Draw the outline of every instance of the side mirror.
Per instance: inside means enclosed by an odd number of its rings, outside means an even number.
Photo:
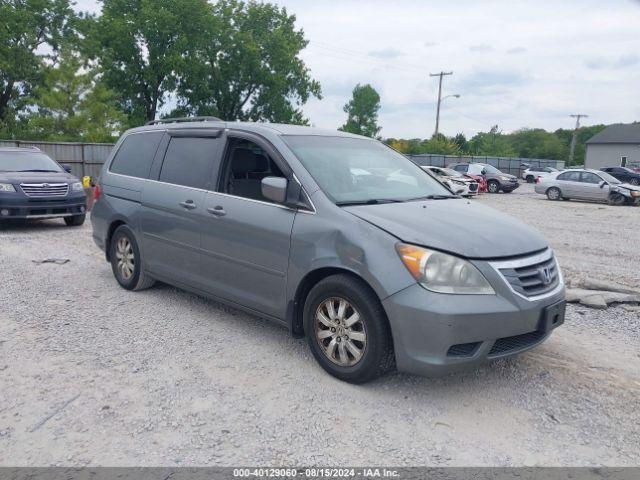
[[[484,167],[481,171],[482,176],[483,175],[487,175],[485,174],[487,173],[485,168]]]
[[[71,165],[65,164],[61,164],[62,168],[68,173],[70,173],[72,172],[72,168]]]
[[[283,203],[286,201],[287,191],[287,179],[280,177],[266,177],[262,179],[261,186],[262,195],[269,200],[278,203]]]
[[[600,186],[601,189],[605,187],[608,183],[606,181],[602,181],[599,186]]]

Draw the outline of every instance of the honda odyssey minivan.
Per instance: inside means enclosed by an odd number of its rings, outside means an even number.
[[[203,118],[161,120],[125,132],[104,165],[96,190],[97,199],[91,217],[95,242],[105,253],[118,283],[127,290],[143,290],[158,280],[220,301],[286,326],[294,337],[305,337],[315,358],[327,372],[347,382],[364,383],[391,369],[427,375],[439,375],[519,353],[543,342],[564,319],[564,283],[555,256],[546,241],[533,229],[500,212],[459,197],[410,160],[376,140],[346,133],[300,126],[230,122]]]

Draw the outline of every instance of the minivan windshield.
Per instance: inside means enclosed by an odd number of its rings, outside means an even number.
[[[456,197],[439,182],[406,157],[377,141],[367,139],[333,136],[295,136],[282,137],[325,194],[338,205],[369,203],[399,202],[422,199],[439,199]]]
[[[37,152],[16,152],[0,151],[0,172],[63,172],[60,166],[45,154]]]

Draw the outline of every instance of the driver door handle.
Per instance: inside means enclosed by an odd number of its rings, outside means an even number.
[[[187,201],[180,202],[179,205],[188,210],[192,210],[196,208],[197,207],[193,200],[185,200]]]
[[[211,208],[207,208],[207,212],[211,214],[219,217],[227,215],[226,214],[226,212],[222,206],[218,206]]]

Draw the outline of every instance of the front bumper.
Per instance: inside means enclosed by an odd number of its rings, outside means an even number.
[[[16,198],[0,198],[0,220],[21,219],[37,219],[56,218],[86,214],[86,195],[81,195],[52,199],[31,199],[20,196]]]
[[[502,358],[523,352],[543,342],[549,335],[551,331],[562,323],[564,316],[564,302],[565,288],[562,282],[548,295],[532,301],[516,294],[503,281],[501,286],[495,277],[491,282],[496,291],[496,295],[450,295],[433,293],[416,284],[385,299],[383,304],[388,316],[392,331],[397,367],[399,371],[430,376],[438,376],[470,368],[493,359]]]
[[[501,182],[501,188],[505,191],[512,191],[520,187],[520,183],[517,181],[514,182]]]

